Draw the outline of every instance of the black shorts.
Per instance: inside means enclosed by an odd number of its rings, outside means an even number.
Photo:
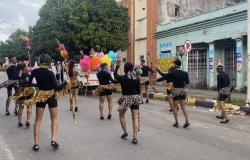
[[[112,95],[112,90],[107,89],[101,93],[100,94],[99,96],[107,96]]]
[[[17,89],[18,88],[14,85],[10,85],[7,87],[7,91],[10,92],[11,92],[14,87],[15,92]]]
[[[167,90],[167,96],[172,96],[171,90]]]
[[[186,100],[186,95],[177,95],[179,96],[174,96],[173,99],[174,101],[185,100]]]
[[[228,97],[229,99],[229,96],[224,94],[219,94],[218,100],[221,101],[226,101],[227,99]]]
[[[131,110],[139,110],[139,105],[133,105],[129,108],[131,108]]]
[[[29,99],[33,98],[31,97],[33,96],[24,96],[26,97],[22,97],[17,100],[23,101]]]
[[[55,97],[55,96],[52,97],[47,100],[48,101],[42,102],[38,102],[36,105],[37,108],[45,108],[47,103],[50,109],[51,108],[56,108],[58,104],[57,105],[57,101]]]
[[[146,81],[145,84],[145,86],[148,86],[149,85],[149,81]]]

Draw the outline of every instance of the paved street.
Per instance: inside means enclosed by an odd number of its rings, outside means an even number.
[[[173,119],[173,115],[168,112],[168,108],[165,102],[156,101],[152,101],[148,104],[141,107],[141,125],[142,131],[139,140],[139,144],[136,146],[131,144],[131,136],[132,132],[130,111],[127,113],[128,129],[130,136],[128,141],[120,140],[121,130],[119,123],[118,114],[116,110],[118,104],[114,103],[113,120],[108,120],[100,121],[98,111],[98,98],[91,96],[86,97],[82,96],[79,97],[79,104],[80,110],[77,114],[77,124],[73,124],[72,116],[69,110],[68,100],[65,98],[60,99],[59,104],[59,129],[58,140],[60,147],[59,151],[54,151],[50,145],[50,124],[48,110],[44,116],[41,128],[40,137],[40,151],[36,153],[32,151],[33,141],[33,137],[32,128],[28,129],[24,128],[17,128],[17,118],[13,116],[8,117],[4,116],[5,108],[6,89],[1,89],[0,94],[1,107],[0,110],[0,160],[82,160],[126,160],[130,159],[143,160],[216,160],[249,160],[250,138],[250,117],[240,117],[232,116],[229,125],[225,125],[219,124],[215,118],[215,113],[205,109],[189,107],[191,114],[191,128],[186,130],[182,128],[176,129],[172,127]],[[32,125],[34,122],[34,113],[32,116]],[[181,114],[181,123],[183,123],[183,117]],[[115,102],[119,95],[115,95]],[[13,102],[11,108],[13,112]]]

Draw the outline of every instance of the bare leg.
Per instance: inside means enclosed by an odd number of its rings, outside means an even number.
[[[57,107],[53,107],[55,108],[50,108],[49,111],[50,111],[51,125],[51,139],[52,141],[56,141],[56,137],[58,128],[58,120]]]
[[[72,91],[71,89],[70,95],[69,99],[70,97],[70,110],[74,109],[73,108],[73,96]]]
[[[10,101],[10,97],[12,94],[12,90],[7,89],[7,94],[8,96],[6,101],[6,115],[10,115],[8,114],[7,114],[9,111]]]
[[[126,111],[121,111],[123,112],[119,112],[119,117],[121,126],[124,133],[125,135],[127,133],[126,126],[126,122],[125,115]]]
[[[36,115],[34,127],[34,144],[39,144],[39,135],[40,127],[43,115],[45,109],[43,108],[36,108]]]
[[[139,134],[141,130],[140,127],[141,127],[140,124],[140,112],[138,108],[138,132]]]
[[[150,102],[149,101],[148,96],[148,86],[150,85],[145,85],[145,89],[146,99],[146,103]]]
[[[109,114],[112,115],[113,102],[112,101],[112,95],[108,95],[107,98],[109,111]]]
[[[74,104],[75,108],[79,106],[77,106],[78,96],[78,89],[74,89],[73,92],[73,98],[74,96],[73,101],[74,99]]]
[[[19,104],[18,115],[18,123],[22,123],[22,115],[24,108],[24,106],[22,102],[18,100],[17,99],[18,106]]]
[[[173,111],[176,125],[177,124],[179,123],[178,120],[178,112],[177,114],[178,102],[180,101],[177,100],[176,102],[174,99],[173,105],[174,103],[173,107]]]
[[[172,97],[168,97],[168,101],[170,106],[170,109],[173,109],[174,107],[173,98]]]
[[[145,85],[144,84],[140,86],[141,90],[140,96],[141,96],[143,100],[144,89],[145,91]]]
[[[227,113],[226,115],[225,105],[224,101],[219,101],[219,106],[222,112],[222,114],[221,114],[224,119],[227,120],[228,120]]]
[[[33,106],[29,105],[27,107],[27,117],[26,122],[30,122],[31,117],[32,113],[32,107]]]
[[[103,117],[104,116],[103,112],[104,108],[104,103],[105,97],[103,96],[99,96],[99,105],[100,113],[100,117]]]
[[[15,104],[15,108],[14,113],[15,115],[18,111],[18,107],[20,107],[20,106],[16,100]]]
[[[138,133],[138,129],[139,125],[138,121],[139,123],[138,119],[139,115],[139,110],[136,110],[132,109],[131,111],[132,115],[132,119],[133,129],[133,139],[137,139]]]
[[[180,103],[180,105],[182,109],[186,122],[187,124],[189,122],[188,113],[185,106],[186,104],[186,100],[181,100]]]

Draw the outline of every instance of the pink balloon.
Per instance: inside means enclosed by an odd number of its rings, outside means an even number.
[[[62,44],[59,44],[59,50],[61,51],[62,50],[66,50],[64,44],[60,43]]]
[[[184,52],[184,48],[183,47],[179,47],[178,49],[180,52]]]
[[[89,56],[86,55],[83,57],[84,58],[80,60],[80,65],[81,67],[84,71],[89,73],[91,68],[91,60]]]

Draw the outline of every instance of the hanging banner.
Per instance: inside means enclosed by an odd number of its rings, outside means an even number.
[[[214,72],[214,55],[215,57],[214,49],[214,45],[213,44],[209,46],[209,61],[208,66],[209,64],[208,68],[209,72]]]
[[[236,56],[237,70],[239,73],[242,69],[242,41],[238,41],[236,45]]]

